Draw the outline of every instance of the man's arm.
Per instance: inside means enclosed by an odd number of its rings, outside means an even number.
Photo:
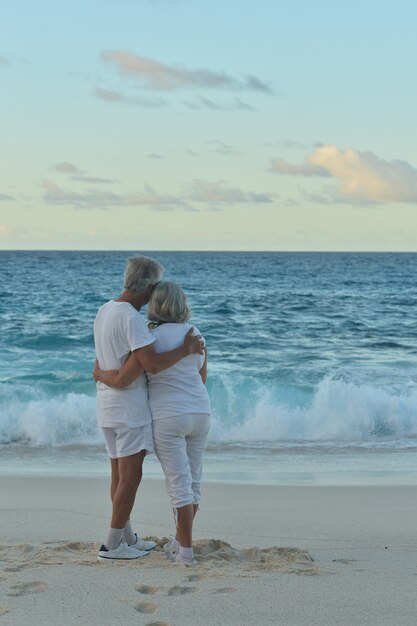
[[[120,369],[112,370],[101,370],[98,361],[96,360],[93,376],[96,381],[102,382],[110,387],[123,388],[131,384],[145,370],[154,374],[164,370],[173,365],[181,359],[190,354],[196,353],[203,354],[203,349],[201,343],[201,335],[192,335],[193,327],[186,334],[183,345],[171,351],[162,353],[156,353],[153,344],[145,346],[134,351]]]
[[[144,369],[134,356],[132,353],[120,369],[112,370],[101,370],[98,362],[96,359],[93,375],[94,379],[103,383],[110,387],[121,388],[128,386],[141,375],[143,374]]]
[[[192,327],[185,336],[184,343],[179,347],[173,350],[167,352],[157,353],[154,348],[153,343],[142,348],[135,350],[133,354],[137,360],[146,371],[152,374],[156,374],[170,367],[186,356],[193,354],[203,354],[202,340],[200,335],[193,335],[194,330]]]

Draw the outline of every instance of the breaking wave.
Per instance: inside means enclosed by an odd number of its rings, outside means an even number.
[[[413,387],[394,392],[368,385],[362,385],[326,377],[313,390],[282,388],[245,377],[224,380],[213,376],[209,388],[213,410],[213,418],[210,438],[213,443],[273,443],[278,447],[292,441],[298,445],[331,442],[338,445],[385,444],[392,445],[417,439],[417,388]],[[96,424],[95,398],[86,394],[69,393],[54,397],[34,397],[23,399],[10,389],[10,398],[6,388],[1,401],[0,422],[0,443],[55,447],[76,444],[96,445],[102,443],[102,437]]]

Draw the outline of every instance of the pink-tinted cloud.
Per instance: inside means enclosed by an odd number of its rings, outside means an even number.
[[[292,176],[313,176],[326,177],[330,176],[329,172],[324,168],[309,162],[299,165],[293,165],[282,159],[276,158],[271,160],[270,164],[270,168],[274,173]]]
[[[110,103],[117,103],[129,105],[133,105],[148,108],[162,107],[166,106],[167,102],[160,98],[145,98],[138,96],[125,96],[118,91],[100,88],[96,88],[94,91],[94,96],[99,99],[103,100]]]
[[[138,80],[142,86],[148,89],[159,91],[172,91],[192,87],[214,89],[245,90],[255,92],[271,93],[271,88],[257,77],[248,76],[243,79],[239,79],[228,74],[223,71],[214,71],[207,69],[190,69],[183,65],[168,65],[147,57],[143,57],[127,50],[106,50],[101,53],[101,60],[105,63],[112,66],[121,74]]]
[[[388,161],[380,158],[372,152],[362,152],[352,149],[343,150],[334,145],[322,145],[316,148],[314,152],[307,156],[304,164],[298,165],[292,165],[280,159],[274,159],[271,163],[271,170],[277,173],[295,176],[330,176],[339,182],[338,192],[342,201],[349,200],[354,202],[377,203],[397,202],[417,204],[417,169],[405,161],[399,160]]]
[[[384,203],[388,202],[417,203],[417,170],[408,163],[400,160],[388,161],[381,159],[371,152],[361,152],[350,149],[344,151],[332,145],[318,147],[310,157],[310,162],[327,170],[329,174],[338,180],[340,184],[340,191],[343,196],[357,200],[371,201]]]

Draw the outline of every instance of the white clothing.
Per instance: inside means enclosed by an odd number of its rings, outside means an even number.
[[[106,447],[109,455],[112,459],[130,456],[139,452],[145,450],[147,454],[152,453],[154,449],[152,431],[152,426],[150,423],[146,425],[138,428],[121,427],[115,428],[103,427],[102,429],[106,443]]]
[[[111,301],[103,305],[98,311],[94,324],[94,334],[96,353],[100,368],[105,370],[121,368],[129,353],[137,349],[153,343],[155,340],[149,332],[146,324],[138,312],[130,303]],[[97,412],[99,427],[124,427],[137,428],[150,423],[151,419],[148,400],[146,377],[142,374],[130,385],[123,389],[112,388],[101,382],[97,382]]]
[[[203,454],[207,439],[210,422],[210,415],[188,413],[184,415],[177,415],[167,419],[158,419],[152,423],[155,451],[163,469],[166,479],[166,488],[174,508],[179,508],[189,504],[199,504],[201,497],[202,463]]]
[[[199,373],[204,363],[205,355],[192,354],[185,357],[170,367],[156,374],[147,373],[149,401],[153,421],[161,419],[170,418],[175,415],[181,415],[189,413],[201,413],[210,414],[210,403],[208,393]],[[151,333],[155,340],[155,351],[159,353],[173,350],[183,344],[185,335],[192,326],[187,323],[164,323],[153,329]],[[200,334],[198,329],[194,327],[194,334]]]

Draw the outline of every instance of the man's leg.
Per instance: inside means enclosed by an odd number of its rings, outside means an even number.
[[[143,450],[138,453],[133,455],[117,459],[118,480],[113,493],[113,474],[112,477],[112,509],[111,528],[118,529],[123,529],[129,519],[135,501],[136,493],[142,478],[142,464],[147,451]],[[112,470],[113,468],[113,460],[112,461]]]
[[[119,476],[118,459],[111,459],[111,490],[110,494],[112,503],[118,484],[119,480]],[[128,544],[132,545],[137,541],[137,537],[131,526],[130,520],[129,518],[123,530],[123,538]]]
[[[114,458],[116,459],[110,458],[111,464],[111,486],[110,490],[111,500],[113,502],[114,495],[116,491],[118,485],[119,479],[119,471],[118,464],[119,458]]]
[[[139,546],[139,540],[130,527],[130,515],[135,499],[136,493],[142,477],[142,464],[147,449],[152,450],[153,446],[148,433],[142,428],[135,429],[125,428],[118,429],[114,428],[102,428],[106,441],[106,445],[111,461],[111,477],[110,494],[112,501],[112,516],[111,523],[106,541],[99,550],[99,560],[116,559],[135,559],[146,555],[148,550],[152,549],[156,544],[149,546],[149,542],[142,542]],[[141,547],[145,543],[145,550]]]

